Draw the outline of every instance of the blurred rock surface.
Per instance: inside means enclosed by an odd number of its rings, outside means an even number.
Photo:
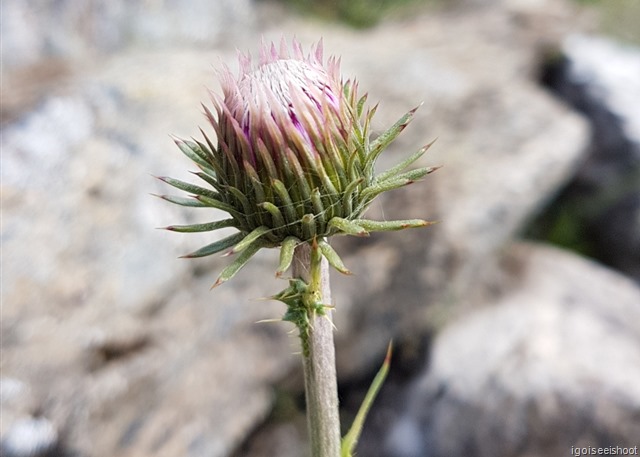
[[[99,58],[68,44],[75,38],[56,38],[69,22],[41,31],[71,61],[63,83],[2,128],[3,374],[29,386],[31,404],[20,415],[46,418],[57,432],[60,450],[76,456],[229,456],[265,420],[275,403],[272,386],[285,378],[295,380],[299,367],[296,339],[286,335],[286,324],[254,324],[261,319],[280,317],[281,304],[251,300],[277,292],[284,284],[273,279],[276,252],[264,253],[228,284],[210,293],[209,288],[225,258],[188,261],[175,259],[212,238],[161,232],[152,227],[219,217],[180,210],[147,194],[169,192],[148,173],[190,180],[189,166],[167,135],[191,137],[204,122],[198,104],[207,98],[206,87],[217,90],[212,67],[235,59],[235,48],[256,49],[261,36],[274,40],[295,35],[307,45],[323,36],[327,54],[341,54],[345,76],[357,76],[373,103],[383,102],[375,126],[377,133],[422,101],[426,101],[414,123],[381,160],[386,167],[438,136],[438,140],[422,163],[446,165],[428,179],[396,193],[372,207],[371,217],[424,217],[443,221],[427,230],[335,242],[356,277],[335,280],[339,376],[346,383],[357,379],[377,365],[389,339],[420,340],[440,316],[433,309],[460,308],[490,276],[499,255],[536,211],[570,178],[585,152],[588,136],[585,121],[538,86],[535,76],[540,47],[567,34],[572,11],[568,3],[530,2],[526,9],[513,2],[489,2],[436,10],[362,32],[294,17],[270,4],[234,3],[238,16],[223,1],[207,3],[193,29],[213,13],[223,11],[200,44],[188,30],[177,40],[166,27],[177,14],[176,24],[189,24],[173,2],[164,10],[134,14],[126,8],[143,8],[142,2],[110,3],[108,13],[88,12],[99,21],[127,17],[137,25],[160,15],[154,26],[166,29],[141,36],[158,45],[129,45],[120,24],[112,41],[100,38]],[[291,442],[271,447],[276,452],[295,455],[298,429],[281,423],[273,434]],[[16,36],[12,46],[41,52],[42,38]],[[6,2],[20,18],[29,16],[28,7],[19,2]],[[45,2],[42,11],[70,8],[65,2]],[[2,440],[19,418],[2,428]],[[90,37],[84,37],[81,45],[94,50]],[[251,455],[261,447],[244,443]],[[12,29],[3,25],[3,42]]]
[[[367,436],[363,437],[362,455],[374,457],[499,456],[543,455],[558,456],[569,454],[571,446],[581,447],[636,446],[640,435],[640,387],[637,382],[640,372],[640,288],[628,278],[565,251],[533,244],[515,244],[503,258],[501,283],[505,287],[496,300],[474,303],[479,309],[446,328],[435,340],[428,368],[404,389],[403,399],[395,398],[395,405],[380,409],[371,417],[369,433],[385,435],[385,446],[367,446]]]
[[[558,198],[554,211],[563,211],[579,222],[578,232],[588,241],[587,248],[594,257],[640,280],[640,108],[640,49],[601,37],[576,34],[565,40],[561,49],[562,57],[549,65],[545,78],[547,85],[572,106],[588,118],[591,125],[591,138],[586,159],[571,182]]]

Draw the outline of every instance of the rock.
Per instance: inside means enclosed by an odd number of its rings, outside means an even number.
[[[55,449],[58,443],[58,433],[52,424],[46,418],[28,418],[15,421],[0,442],[0,447],[3,456],[10,457],[43,457],[51,454]]]
[[[640,83],[636,77],[640,72],[640,50],[636,47],[629,45],[624,45],[604,37],[573,34],[564,42],[562,50],[568,62],[568,79],[575,84],[581,84],[586,92],[590,102],[600,104],[600,110],[609,112],[618,122],[624,138],[636,145],[640,145],[640,116],[637,108],[640,97]],[[604,58],[608,65],[601,65]],[[591,109],[599,109],[593,105]]]
[[[7,57],[3,71],[9,71],[23,66],[35,64],[38,60],[56,56],[71,60],[102,53],[120,50],[134,43],[155,47],[182,45],[208,46],[222,42],[228,44],[238,39],[243,34],[238,31],[253,24],[253,8],[250,0],[218,0],[214,1],[196,0],[189,3],[173,2],[115,1],[100,1],[84,5],[46,0],[38,0],[26,3],[19,0],[9,0],[3,3],[3,52]]]
[[[246,35],[245,30],[255,26],[254,8],[252,0],[192,0],[188,3],[168,1],[152,2],[141,0],[101,0],[79,5],[74,2],[39,0],[27,2],[19,0],[8,0],[3,3],[2,41],[3,59],[2,74],[3,84],[13,89],[4,93],[1,111],[2,122],[15,121],[23,114],[28,112],[54,92],[73,81],[73,75],[84,62],[115,54],[133,46],[143,49],[162,49],[168,47],[184,47],[204,48],[223,45],[227,47],[240,46]]]
[[[198,136],[197,125],[206,126],[197,104],[207,98],[206,86],[217,90],[211,63],[235,60],[235,51],[222,39],[215,52],[201,48],[133,48],[76,67],[68,83],[18,120],[2,128],[3,375],[23,381],[42,402],[42,413],[56,430],[64,430],[69,453],[94,457],[121,456],[230,455],[267,416],[273,404],[272,386],[284,378],[298,379],[297,339],[287,337],[288,325],[254,323],[283,315],[281,303],[251,301],[283,289],[283,281],[274,280],[275,251],[262,254],[227,285],[208,291],[227,258],[184,261],[175,258],[223,235],[189,236],[155,230],[158,226],[219,218],[220,214],[183,211],[147,194],[172,192],[148,174],[192,180],[191,168],[167,135]],[[374,101],[383,100],[375,126],[377,133],[422,100],[427,101],[416,120],[382,161],[387,167],[437,136],[439,140],[422,163],[446,165],[434,176],[373,205],[371,217],[425,217],[443,222],[427,230],[373,237],[369,240],[336,241],[356,277],[335,280],[339,371],[343,380],[354,380],[378,365],[389,338],[420,339],[433,324],[427,310],[469,297],[469,288],[484,276],[500,251],[550,195],[568,179],[585,148],[586,132],[583,120],[557,102],[531,79],[536,45],[509,13],[495,7],[427,14],[360,32],[281,15],[258,31],[230,19],[224,27],[246,32],[237,46],[256,50],[262,31],[268,40],[296,34],[306,45],[324,35],[326,54],[342,54],[345,75],[357,75]]]
[[[637,382],[640,372],[640,288],[626,277],[572,254],[542,245],[515,244],[504,258],[502,284],[508,285],[500,295],[488,303],[474,303],[479,309],[446,328],[435,340],[429,366],[407,389],[404,400],[405,413],[397,413],[393,427],[381,426],[380,420],[394,412],[374,414],[370,421],[379,427],[363,437],[363,444],[377,433],[387,433],[384,448],[362,447],[362,455],[396,457],[558,455],[568,454],[572,446],[609,446],[634,447],[640,434],[640,386]]]
[[[587,253],[612,266],[640,280],[640,112],[637,108],[640,104],[640,48],[620,45],[607,38],[594,36],[571,35],[562,46],[563,58],[550,64],[546,76],[546,83],[563,98],[589,119],[592,131],[588,155],[571,183],[558,198],[551,210],[552,214],[562,207],[570,220],[575,220],[577,237],[582,237]]]

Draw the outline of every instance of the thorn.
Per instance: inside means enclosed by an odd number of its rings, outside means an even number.
[[[265,319],[259,320],[255,322],[257,324],[266,323],[270,323],[285,322],[280,318],[273,318],[271,319]]]
[[[390,340],[387,350],[384,362],[382,363],[385,365],[390,365],[393,349],[393,340]]]
[[[222,278],[218,278],[214,284],[210,287],[210,291],[219,286],[226,281],[222,280]]]

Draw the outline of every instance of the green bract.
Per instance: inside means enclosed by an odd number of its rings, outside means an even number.
[[[374,169],[377,158],[410,122],[416,109],[410,111],[374,140],[370,139],[370,124],[377,107],[365,108],[366,96],[358,97],[356,81],[341,82],[338,61],[331,57],[324,66],[321,42],[306,56],[296,40],[290,51],[283,40],[279,48],[263,45],[259,65],[254,69],[249,56],[240,56],[240,75],[236,79],[226,67],[220,73],[223,96],[212,94],[213,112],[205,106],[205,115],[217,134],[214,142],[202,131],[203,141],[176,140],[177,147],[201,169],[196,174],[204,183],[200,186],[165,177],[159,179],[192,195],[188,197],[160,196],[170,202],[185,206],[218,208],[230,214],[228,219],[202,224],[166,227],[178,232],[200,232],[235,226],[238,232],[185,256],[201,257],[227,250],[239,256],[223,271],[215,285],[230,279],[262,247],[282,247],[279,266],[276,273],[280,275],[289,267],[296,244],[316,239],[322,253],[335,268],[344,273],[349,273],[337,254],[326,241],[327,237],[338,234],[365,236],[374,231],[396,230],[428,225],[424,220],[376,221],[361,219],[367,208],[377,195],[409,184],[433,171],[435,167],[404,170],[427,151],[427,145],[390,170],[376,175]]]

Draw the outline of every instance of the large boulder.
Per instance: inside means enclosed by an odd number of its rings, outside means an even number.
[[[533,244],[516,244],[509,249],[502,262],[502,291],[489,302],[475,301],[476,310],[449,326],[436,337],[427,367],[406,389],[396,406],[372,415],[370,434],[363,438],[363,455],[392,457],[482,456],[503,457],[529,455],[561,456],[570,454],[573,447],[634,448],[640,435],[640,386],[637,381],[640,374],[640,287],[631,280],[604,267],[562,250]],[[386,434],[382,446],[367,446],[367,437],[377,444],[376,435]]]

